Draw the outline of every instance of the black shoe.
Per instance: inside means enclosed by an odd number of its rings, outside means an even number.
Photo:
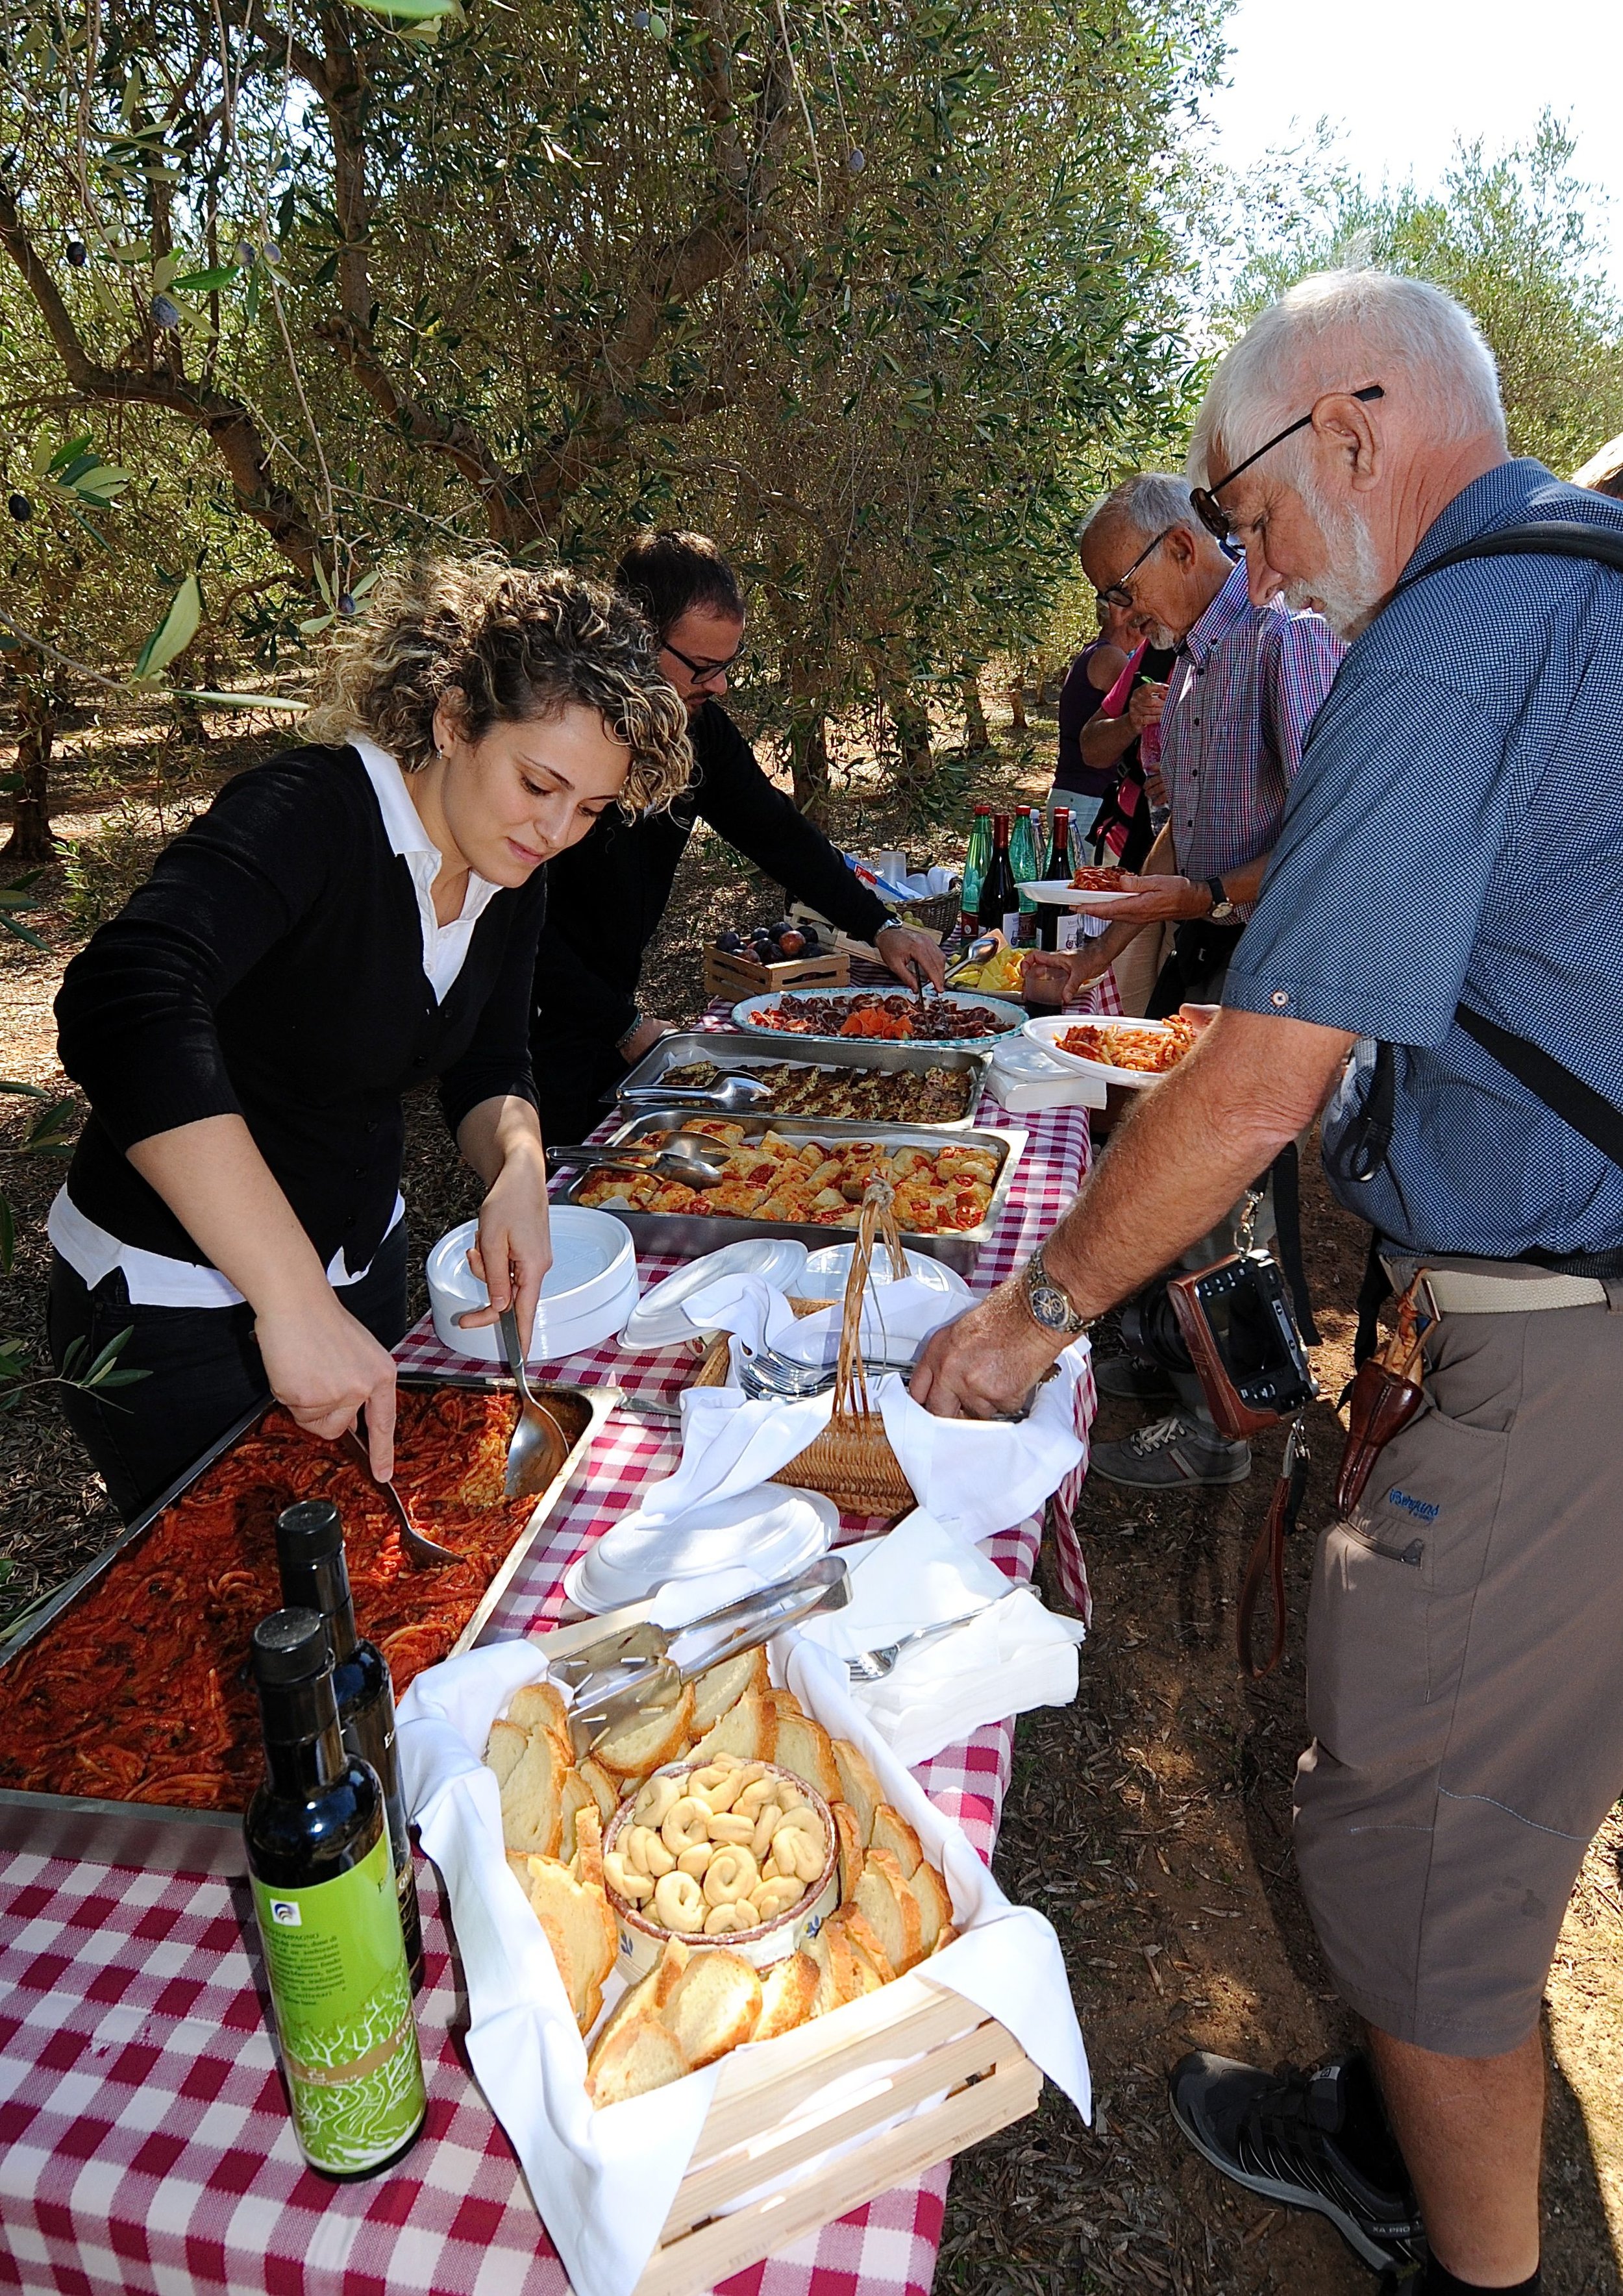
[[[1100,1394],[1129,1400],[1156,1402],[1177,1399],[1170,1379],[1160,1366],[1148,1359],[1124,1353],[1094,1357],[1093,1366],[1095,1387]]]
[[[1367,2062],[1358,2054],[1335,2058],[1307,2072],[1283,2066],[1275,2075],[1205,2052],[1193,2052],[1175,2066],[1168,2080],[1173,2113],[1184,2133],[1213,2167],[1253,2192],[1281,2204],[1311,2209],[1326,2216],[1371,2270],[1397,2275],[1397,2285],[1423,2260],[1425,2250],[1419,2210],[1400,2153],[1389,2130]]]

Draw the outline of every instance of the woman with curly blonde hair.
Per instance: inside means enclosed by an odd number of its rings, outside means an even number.
[[[544,1152],[528,1048],[531,980],[549,858],[577,842],[611,806],[634,814],[669,804],[692,771],[684,715],[637,612],[602,586],[565,570],[526,571],[483,560],[421,563],[384,578],[365,615],[332,642],[301,746],[234,779],[160,858],[148,882],[69,966],[56,1007],[62,1062],[92,1109],[51,1220],[50,1342],[58,1367],[127,1331],[120,1367],[144,1374],[113,1402],[70,1388],[63,1403],[126,1519],[135,1516],[268,1390],[310,1431],[334,1439],[364,1412],[374,1472],[391,1472],[396,1343],[406,1324],[402,1094],[432,1077],[461,1152],[485,1185],[475,1259],[491,1297],[480,1323],[514,1305],[526,1339],[550,1254]]]

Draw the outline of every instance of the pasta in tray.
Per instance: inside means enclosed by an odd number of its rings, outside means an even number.
[[[645,1174],[607,1170],[578,1192],[574,1201],[595,1208],[704,1214],[854,1228],[859,1222],[863,1195],[871,1178],[886,1176],[895,1186],[897,1215],[902,1226],[915,1234],[963,1232],[979,1226],[987,1216],[997,1176],[997,1159],[988,1150],[956,1144],[929,1151],[910,1144],[891,1151],[880,1143],[842,1142],[828,1144],[786,1138],[770,1130],[752,1140],[741,1124],[703,1117],[684,1128],[717,1137],[732,1150],[719,1186],[701,1192]],[[638,1144],[661,1144],[667,1134],[644,1135]]]

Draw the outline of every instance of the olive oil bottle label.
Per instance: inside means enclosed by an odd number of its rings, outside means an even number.
[[[334,1879],[307,1888],[275,1889],[255,1878],[252,1884],[298,2139],[311,2165],[336,2175],[354,2175],[386,2161],[412,2137],[424,2117],[426,2101],[387,1827],[364,1860]]]

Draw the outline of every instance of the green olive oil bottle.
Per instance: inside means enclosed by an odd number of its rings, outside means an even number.
[[[422,2129],[426,2099],[382,1791],[373,1768],[346,1752],[340,1733],[327,1628],[316,1610],[281,1609],[261,1622],[252,1636],[252,1668],[260,1705],[266,1774],[243,1819],[250,1879],[297,2140],[312,2169],[349,2181],[376,2174],[403,2158]]]

